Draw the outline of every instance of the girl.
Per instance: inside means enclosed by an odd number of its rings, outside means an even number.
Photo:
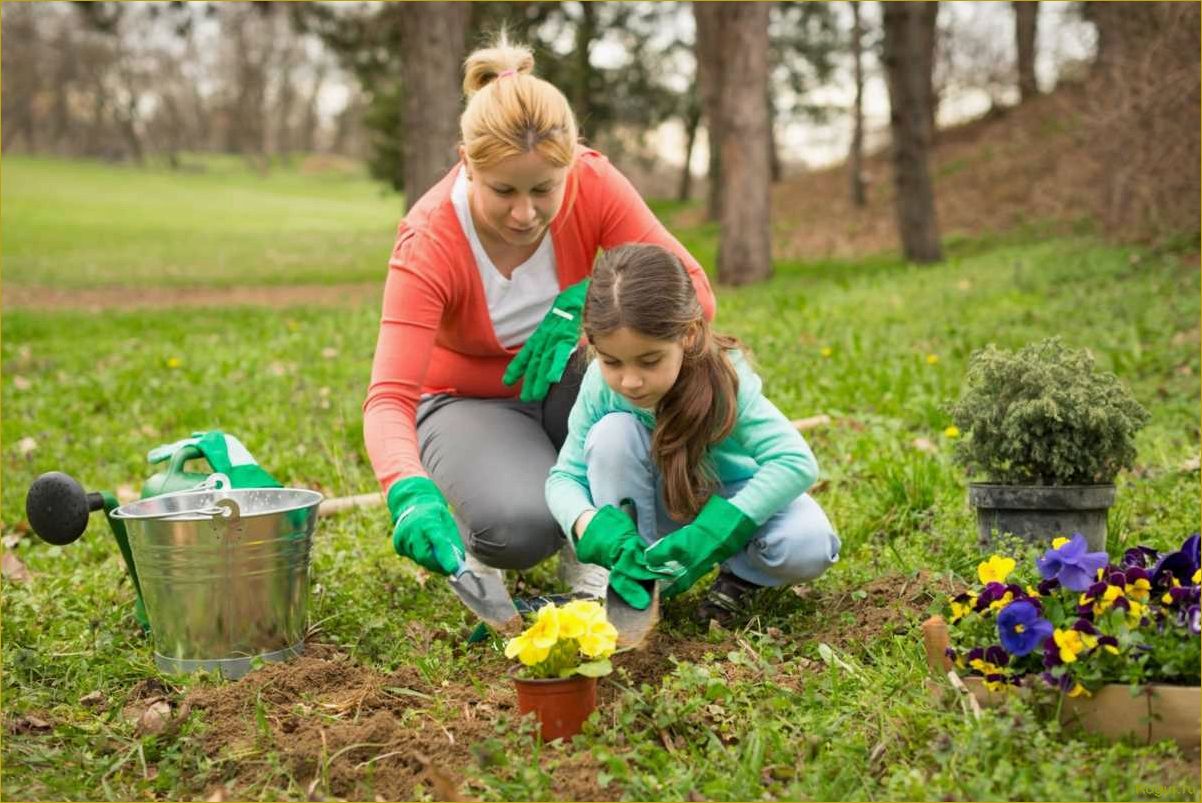
[[[556,553],[565,542],[545,503],[543,485],[566,431],[566,420],[577,391],[583,365],[571,356],[580,339],[580,315],[587,279],[597,252],[630,241],[654,243],[673,253],[686,267],[702,308],[712,318],[715,302],[701,266],[661,225],[629,182],[598,152],[578,146],[576,122],[567,99],[555,86],[535,76],[532,52],[502,40],[497,46],[476,51],[466,59],[459,163],[414,205],[400,225],[389,266],[370,388],[364,405],[364,437],[373,468],[389,503],[392,545],[398,553],[441,575],[456,572],[462,559],[477,573],[496,576],[502,569],[527,569]],[[575,591],[604,595],[604,571],[576,563],[572,554],[560,562],[561,575]]]
[[[804,438],[761,392],[761,383],[735,340],[712,332],[684,267],[672,253],[655,245],[629,245],[606,252],[596,263],[584,306],[584,332],[597,358],[586,371],[568,422],[568,436],[546,483],[547,503],[581,560],[610,570],[609,585],[630,604],[643,609],[650,602],[646,581],[665,580],[664,598],[683,592],[718,563],[722,569],[695,617],[703,624],[713,617],[726,624],[736,617],[754,589],[813,580],[838,559],[840,541],[820,506],[805,492],[817,478],[818,466]],[[620,508],[632,503],[634,520]]]

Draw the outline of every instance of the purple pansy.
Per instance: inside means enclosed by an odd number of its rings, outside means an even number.
[[[998,616],[997,625],[1002,646],[1011,654],[1021,657],[1030,653],[1052,635],[1054,629],[1051,623],[1040,616],[1040,612],[1029,600],[1018,600],[1007,605]]]
[[[1172,585],[1169,576],[1175,577],[1182,585],[1193,584],[1193,575],[1198,571],[1200,559],[1199,553],[1200,547],[1200,539],[1199,534],[1195,533],[1185,540],[1180,550],[1168,554],[1161,558],[1152,572],[1152,581],[1154,585],[1162,585],[1167,587]]]
[[[1189,609],[1187,613],[1187,619],[1190,630],[1193,634],[1198,635],[1202,634],[1202,613],[1198,604],[1194,604]]]
[[[1068,542],[1055,549],[1050,549],[1036,562],[1042,578],[1057,578],[1064,586],[1076,591],[1086,591],[1096,580],[1098,570],[1107,566],[1109,556],[1104,552],[1087,552],[1087,542],[1080,533],[1075,533]]]
[[[1154,565],[1159,557],[1159,553],[1155,550],[1149,547],[1140,545],[1125,551],[1119,565],[1125,567],[1138,567],[1145,568],[1150,565]]]

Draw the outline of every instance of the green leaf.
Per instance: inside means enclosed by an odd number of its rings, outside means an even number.
[[[595,661],[583,663],[575,668],[575,673],[588,677],[601,677],[612,673],[612,665],[609,659],[601,659]]]

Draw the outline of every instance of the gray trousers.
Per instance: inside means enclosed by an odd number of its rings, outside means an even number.
[[[438,395],[427,397],[418,406],[416,421],[421,463],[451,504],[465,547],[484,564],[503,569],[527,570],[557,552],[566,541],[545,502],[545,481],[567,434],[567,419],[576,398],[585,367],[582,350],[576,350],[560,382],[552,386],[543,402],[524,403],[517,399],[485,399]]]

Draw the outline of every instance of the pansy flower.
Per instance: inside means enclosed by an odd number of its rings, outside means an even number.
[[[1145,568],[1156,563],[1159,557],[1159,553],[1155,550],[1149,547],[1140,545],[1129,549],[1124,552],[1119,565],[1124,568],[1133,567]]]
[[[1162,557],[1152,572],[1152,585],[1167,587],[1172,584],[1167,580],[1170,576],[1175,578],[1182,584],[1194,582],[1193,577],[1200,569],[1200,560],[1199,556],[1200,542],[1199,534],[1195,533],[1185,540],[1180,550],[1169,554]]]
[[[1051,623],[1042,617],[1037,607],[1028,600],[1018,600],[1007,605],[998,616],[997,625],[1001,642],[1006,651],[1018,657],[1025,656],[1041,645],[1048,636],[1053,634],[1054,629]]]
[[[1016,566],[1016,561],[1012,558],[1002,556],[994,554],[986,561],[978,564],[978,576],[982,584],[1003,583]]]
[[[1079,631],[1070,629],[1066,630],[1055,628],[1052,635],[1057,649],[1060,660],[1064,663],[1071,663],[1076,661],[1081,653],[1097,645],[1097,638],[1088,634],[1084,634]]]
[[[1064,586],[1077,591],[1086,591],[1097,577],[1098,570],[1104,568],[1109,561],[1105,552],[1087,552],[1087,540],[1079,533],[1075,533],[1071,539],[1055,539],[1053,547],[1037,560],[1037,566],[1042,577],[1046,579],[1057,578]]]

